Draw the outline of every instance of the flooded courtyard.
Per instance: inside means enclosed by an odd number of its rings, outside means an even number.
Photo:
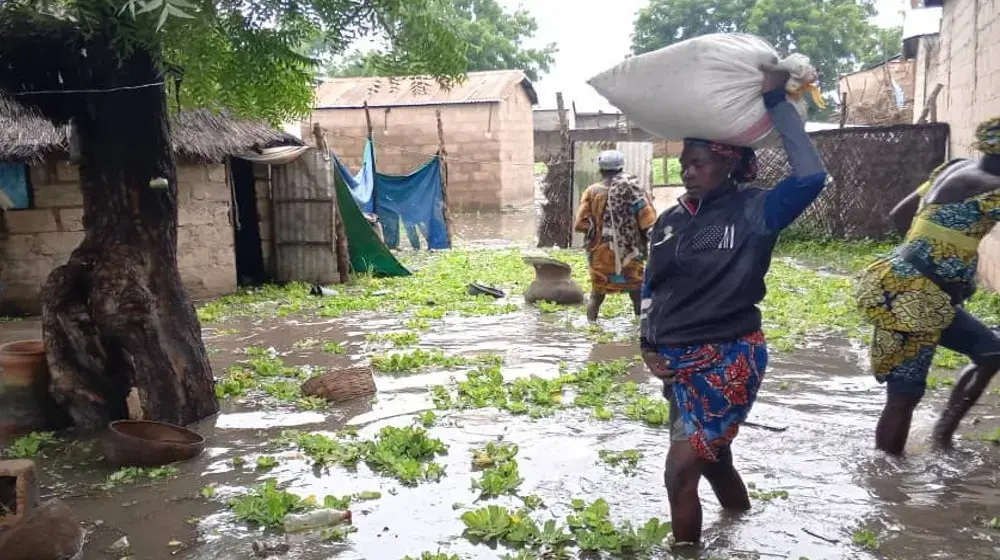
[[[520,296],[531,270],[504,275],[533,244],[533,216],[515,213],[498,217],[458,216],[455,255],[414,258],[415,268],[433,267],[436,259],[451,259],[447,286],[413,287],[418,278],[369,283],[362,294],[344,286],[341,299],[290,300],[275,307],[262,301],[222,304],[203,313],[204,338],[218,379],[246,363],[251,349],[286,368],[306,373],[374,362],[378,395],[327,408],[261,393],[260,386],[226,395],[220,415],[193,428],[208,439],[206,453],[159,478],[108,484],[111,473],[87,441],[51,450],[38,459],[44,495],[64,498],[89,529],[86,558],[234,560],[254,557],[253,542],[287,543],[291,549],[276,558],[397,560],[440,552],[460,558],[558,558],[543,552],[473,543],[461,516],[492,505],[562,525],[585,504],[605,500],[614,526],[642,527],[652,518],[670,521],[662,474],[669,436],[661,412],[660,386],[636,360],[635,324],[622,297],[608,303],[599,329],[588,328],[581,309],[526,306]],[[952,454],[932,453],[926,440],[948,393],[948,372],[942,373],[916,414],[906,459],[891,459],[873,450],[873,432],[885,392],[865,370],[865,349],[847,336],[816,334],[775,346],[757,404],[734,446],[737,467],[751,487],[752,511],[738,518],[722,514],[706,482],[701,488],[706,510],[703,558],[944,558],[1000,558],[1000,452],[982,437],[1000,427],[1000,400],[993,391],[968,416]],[[447,448],[433,459],[444,473],[409,485],[360,461],[353,469],[336,463],[317,464],[316,455],[288,443],[295,433],[319,433],[333,440],[374,440],[386,426],[418,426]],[[240,521],[228,503],[269,480],[299,497],[352,496],[353,533],[285,535]],[[483,498],[482,470],[473,467],[473,452],[493,442],[515,446],[519,485],[497,497]],[[615,363],[608,405],[581,406],[580,396],[595,388],[580,381],[595,364]],[[557,387],[558,398],[524,397],[525,410],[494,406],[499,390],[513,403],[511,384],[532,378],[541,380],[531,387]],[[0,323],[0,342],[41,336],[37,319]],[[494,391],[492,399],[474,404],[472,389],[455,384],[498,370],[504,381],[478,387]],[[506,299],[483,302],[459,290],[474,279],[506,289]],[[832,300],[812,303],[830,309],[850,304],[836,291]],[[669,548],[654,547],[652,558],[672,558]],[[776,340],[787,335],[788,325],[774,328]],[[393,354],[411,356],[381,366]],[[342,435],[344,427],[356,427],[356,436]],[[112,547],[125,536],[129,549]]]

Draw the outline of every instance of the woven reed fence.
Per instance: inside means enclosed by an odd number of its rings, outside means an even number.
[[[832,181],[821,195],[793,226],[797,231],[838,238],[884,237],[892,231],[888,213],[898,202],[921,184],[932,170],[945,161],[950,128],[944,123],[913,125],[897,125],[829,130],[810,134],[827,167]],[[757,151],[760,167],[759,180],[765,186],[773,186],[791,173],[783,148],[763,148]]]

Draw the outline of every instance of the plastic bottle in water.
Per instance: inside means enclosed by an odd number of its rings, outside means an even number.
[[[332,526],[344,522],[351,522],[352,516],[350,510],[343,511],[332,509],[319,509],[300,514],[287,514],[283,519],[284,529],[286,533],[292,533]]]

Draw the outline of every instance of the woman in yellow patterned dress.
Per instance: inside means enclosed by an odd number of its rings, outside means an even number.
[[[894,455],[903,453],[914,410],[925,392],[927,376],[938,344],[968,356],[974,362],[962,371],[945,410],[935,426],[934,439],[939,446],[948,447],[960,421],[980,396],[1000,367],[1000,340],[992,331],[960,307],[975,291],[979,242],[1000,218],[1000,118],[981,123],[976,132],[976,148],[985,155],[978,161],[959,159],[946,163],[934,171],[925,183],[890,212],[898,230],[907,232],[903,243],[890,255],[873,262],[861,275],[857,289],[858,308],[874,327],[870,359],[875,378],[887,385],[887,400],[876,429],[876,447]]]
[[[603,180],[588,187],[582,195],[576,213],[574,230],[586,234],[586,246],[592,289],[587,311],[588,321],[595,322],[606,295],[610,293],[627,293],[631,298],[635,315],[640,315],[640,292],[648,247],[647,232],[657,219],[652,199],[640,187],[637,178],[623,171],[625,160],[621,151],[609,150],[599,154],[597,161]]]

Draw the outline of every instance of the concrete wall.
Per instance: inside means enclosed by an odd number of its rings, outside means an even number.
[[[439,150],[436,111],[441,109],[445,146],[450,157],[448,193],[450,208],[453,212],[500,210],[509,206],[518,207],[531,205],[533,187],[532,170],[534,145],[531,103],[522,88],[516,88],[502,103],[487,103],[370,109],[376,145],[376,163],[380,173],[407,174],[415,170]],[[303,139],[313,145],[312,125],[317,122],[325,129],[329,146],[353,172],[360,168],[367,128],[364,109],[315,109],[310,120],[303,123]]]
[[[973,134],[978,122],[1000,115],[1000,40],[1000,2],[992,0],[949,0],[944,2],[940,34],[936,47],[932,41],[925,40],[918,53],[917,68],[917,84],[915,118],[919,118],[924,99],[939,82],[944,86],[937,100],[938,120],[949,123],[951,130],[951,153],[954,158],[972,155]],[[921,55],[930,58],[921,60]]]
[[[4,287],[0,292],[0,308],[6,313],[34,313],[39,311],[39,292],[50,271],[66,262],[70,254],[83,239],[82,200],[77,169],[65,161],[30,167],[30,181],[34,194],[34,209],[9,211],[5,217],[5,231],[0,233],[0,258],[3,262],[0,277]],[[178,248],[179,266],[184,284],[193,298],[213,297],[233,291],[237,286],[233,233],[230,220],[231,194],[226,179],[227,171],[225,165],[184,164],[178,163],[178,211],[179,215]],[[267,229],[262,225],[262,235]]]

